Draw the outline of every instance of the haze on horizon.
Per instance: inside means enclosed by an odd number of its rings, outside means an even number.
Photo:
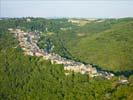
[[[67,0],[63,1],[59,0],[54,1],[52,0],[48,1],[48,0],[43,1],[41,0],[38,1],[34,0],[29,0],[25,1],[21,0],[1,0],[0,7],[0,17],[46,17],[44,18],[51,17],[71,17],[90,18],[116,18],[129,17],[133,17],[132,8],[133,10],[133,1],[129,0],[126,1],[126,0],[121,1],[121,0],[116,1],[112,0],[108,1],[102,0],[96,0],[94,1],[88,0],[81,1],[83,0],[75,0],[71,1]]]

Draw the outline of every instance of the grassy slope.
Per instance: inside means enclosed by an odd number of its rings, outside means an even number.
[[[50,32],[54,32],[54,34],[50,36],[47,36],[53,43],[55,46],[54,52],[66,57],[66,56],[73,59],[73,57],[75,57],[82,61],[99,65],[103,68],[106,69],[116,71],[122,71],[129,70],[133,69],[132,66],[133,57],[132,56],[133,52],[132,50],[132,46],[133,40],[132,42],[133,32],[133,19],[131,18],[126,18],[122,19],[105,19],[105,21],[101,22],[99,22],[93,21],[83,26],[78,26],[78,25],[62,21],[62,22],[60,25],[58,21],[54,22],[54,20],[52,21],[56,24],[52,27],[57,26],[59,27],[54,29],[57,31],[49,30]],[[71,29],[63,31],[59,29],[63,27],[63,28],[67,28],[71,27]],[[42,41],[42,43],[46,40],[41,39],[40,44]],[[84,34],[80,36],[78,34]],[[44,44],[40,46],[43,47]]]
[[[133,21],[129,21],[125,22],[119,23],[111,27],[113,28],[109,29],[108,29],[99,33],[95,34],[90,37],[89,36],[80,40],[74,47],[70,48],[71,53],[75,56],[76,56],[82,60],[87,62],[94,63],[95,63],[103,67],[104,68],[111,70],[128,70],[133,69],[132,66],[133,56],[132,58],[133,52],[133,45],[132,47],[133,39],[132,41],[133,33]]]

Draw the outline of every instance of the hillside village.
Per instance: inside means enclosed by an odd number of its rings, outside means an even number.
[[[37,44],[39,37],[40,39],[39,32],[25,32],[20,29],[15,29],[9,28],[11,29],[7,29],[12,33],[14,33],[15,37],[18,39],[20,47],[21,47],[24,52],[25,55],[29,55],[33,56],[42,57],[43,59],[50,60],[52,64],[54,63],[59,64],[63,64],[64,66],[64,70],[69,71],[71,71],[83,74],[89,74],[90,77],[101,76],[105,78],[109,79],[114,76],[114,74],[109,72],[99,71],[94,67],[93,68],[91,64],[86,65],[80,62],[78,62],[64,58],[57,54],[53,53],[48,53],[42,49],[39,48]],[[70,73],[66,73],[67,76]]]

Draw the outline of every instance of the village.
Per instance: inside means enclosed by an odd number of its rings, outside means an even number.
[[[88,64],[86,65],[80,62],[78,62],[68,59],[64,58],[57,54],[53,53],[48,53],[44,51],[45,50],[39,48],[37,44],[38,40],[40,37],[38,33],[36,32],[25,32],[20,29],[15,29],[9,28],[11,29],[7,29],[12,33],[14,33],[15,37],[18,39],[20,47],[21,47],[24,52],[25,55],[29,55],[34,56],[41,57],[46,60],[50,60],[52,64],[63,64],[64,66],[64,70],[66,71],[70,71],[70,72],[72,71],[78,73],[85,74],[89,74],[90,77],[94,77],[99,76],[103,77],[107,79],[112,79],[110,78],[114,76],[114,74],[113,73],[101,71],[96,71],[98,70],[94,67],[91,66],[93,65]],[[67,75],[69,75],[69,73],[64,73]]]

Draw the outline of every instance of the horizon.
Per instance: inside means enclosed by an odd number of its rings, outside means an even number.
[[[27,17],[0,17],[0,19],[15,19],[16,18],[16,19],[29,18],[36,18],[49,19],[120,19],[129,18],[133,18],[133,17],[118,17],[114,18],[116,17],[112,18],[108,17],[104,18],[100,17],[95,18],[85,17],[35,17],[25,16]]]

